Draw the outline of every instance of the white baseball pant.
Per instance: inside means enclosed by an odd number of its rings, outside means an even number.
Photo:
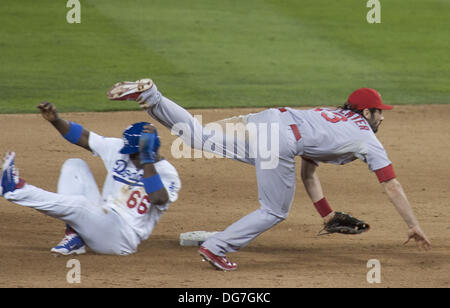
[[[52,193],[36,187],[27,183],[23,188],[4,194],[6,199],[17,204],[35,209],[51,217],[60,219],[75,230],[93,252],[104,254],[127,255],[135,252],[139,241],[135,233],[116,212],[106,204],[101,204],[101,196],[94,178],[87,164],[82,159],[69,159],[63,165],[58,183],[58,193]]]

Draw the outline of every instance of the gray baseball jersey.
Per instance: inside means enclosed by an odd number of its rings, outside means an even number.
[[[391,164],[382,145],[376,137],[366,119],[360,115],[349,110],[337,109],[319,108],[308,110],[297,110],[289,108],[283,108],[289,113],[300,130],[303,142],[303,152],[296,154],[319,163],[320,162],[338,164],[342,165],[350,162],[356,159],[360,159],[368,164],[370,170],[375,171],[383,168]]]

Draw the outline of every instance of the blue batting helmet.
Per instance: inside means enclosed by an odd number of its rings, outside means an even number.
[[[142,133],[143,127],[146,125],[150,125],[150,123],[146,122],[139,122],[131,125],[123,132],[123,136],[124,146],[120,151],[121,154],[133,154],[139,152],[139,140]]]

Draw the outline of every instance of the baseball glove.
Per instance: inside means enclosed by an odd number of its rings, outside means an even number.
[[[324,235],[333,233],[350,234],[359,234],[368,231],[371,227],[366,223],[353,217],[348,214],[340,212],[335,212],[335,216],[328,223],[324,224],[324,228],[320,231],[318,235]]]

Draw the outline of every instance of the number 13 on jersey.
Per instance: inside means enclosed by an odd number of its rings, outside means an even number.
[[[321,116],[331,123],[337,123],[341,121],[348,121],[348,118],[345,116],[336,112],[320,108],[318,108],[314,110],[320,112],[321,112]]]
[[[151,203],[147,194],[142,192],[138,190],[136,190],[131,193],[129,198],[127,202],[126,203],[128,207],[128,208],[133,209],[137,207],[137,211],[138,213],[144,215],[142,214],[148,213],[147,212],[151,205]]]

